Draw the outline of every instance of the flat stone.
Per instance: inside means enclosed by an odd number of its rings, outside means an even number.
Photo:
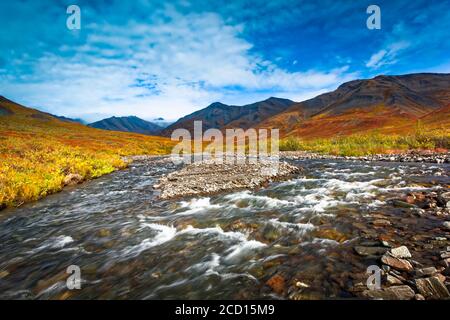
[[[391,285],[400,285],[404,283],[399,279],[393,276],[388,274],[386,278],[387,283]]]
[[[372,224],[375,226],[383,227],[386,226],[390,226],[391,224],[392,223],[388,220],[384,219],[377,219],[373,221],[372,220]]]
[[[397,258],[411,258],[412,256],[407,247],[405,246],[399,246],[401,247],[394,248],[390,251],[392,255],[393,256]]]
[[[443,283],[439,277],[431,277],[427,278],[415,279],[416,286],[418,290],[425,298],[430,299],[438,299],[449,298],[450,294],[444,283]]]
[[[362,294],[366,297],[375,299],[390,300],[410,300],[414,298],[415,294],[413,290],[408,286],[406,285],[401,285],[399,286],[395,286],[378,290],[365,290]]]
[[[386,254],[382,256],[381,261],[385,264],[395,269],[403,271],[412,271],[413,267],[409,261],[402,259],[396,258],[390,255]]]
[[[412,208],[417,207],[413,204],[412,204],[399,200],[393,200],[392,203],[395,207],[406,208]]]
[[[434,267],[429,267],[427,268],[417,269],[415,272],[416,276],[421,277],[430,276],[435,274],[439,271]]]
[[[359,246],[355,246],[354,249],[356,253],[362,256],[380,256],[387,252],[387,248],[383,247],[373,247]]]

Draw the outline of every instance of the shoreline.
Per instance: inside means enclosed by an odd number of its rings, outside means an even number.
[[[377,161],[386,162],[410,162],[435,163],[439,164],[450,163],[450,152],[436,152],[412,150],[404,153],[394,154],[382,154],[362,156],[339,156],[315,153],[306,151],[280,151],[280,160],[334,160],[357,161],[362,161],[373,162]],[[28,203],[33,203],[41,200],[50,195],[58,193],[66,189],[67,186],[72,186],[81,185],[84,183],[118,171],[127,169],[129,165],[136,161],[144,161],[150,159],[162,158],[163,159],[170,159],[170,155],[166,154],[167,155],[146,155],[124,156],[121,158],[126,163],[125,167],[95,178],[86,179],[75,174],[73,175],[73,179],[68,179],[68,183],[64,185],[61,189],[56,192],[48,194],[46,196],[34,201],[24,202],[17,206],[0,206],[0,212],[9,209],[19,208],[21,206]],[[244,187],[240,189],[248,189]]]

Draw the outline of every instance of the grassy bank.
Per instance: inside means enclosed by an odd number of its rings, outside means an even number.
[[[324,139],[317,139],[303,140],[299,138],[291,137],[280,140],[280,151],[296,151],[300,150],[328,154],[346,156],[358,156],[398,152],[402,152],[417,149],[450,149],[450,133],[445,130],[434,130],[432,131],[418,130],[415,133],[407,135],[385,135],[375,132],[364,134],[358,134],[349,136]]]
[[[64,178],[70,174],[79,174],[85,179],[92,179],[125,167],[126,163],[121,159],[122,156],[148,154],[168,154],[174,144],[169,139],[118,132],[112,132],[94,129],[79,124],[63,122],[29,109],[23,109],[10,105],[9,110],[14,111],[13,115],[0,117],[0,208],[8,206],[17,206],[23,203],[39,199],[49,194],[60,191],[64,186]]]

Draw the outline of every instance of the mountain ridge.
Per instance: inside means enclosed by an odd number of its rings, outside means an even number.
[[[118,117],[114,116],[112,117],[88,124],[89,127],[100,129],[113,131],[130,132],[143,134],[148,135],[158,135],[163,128],[156,124],[142,119],[135,116]]]

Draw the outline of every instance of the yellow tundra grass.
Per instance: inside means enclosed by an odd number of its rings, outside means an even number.
[[[159,137],[152,137],[136,134],[100,130],[87,127],[80,124],[60,121],[44,113],[18,105],[3,98],[0,102],[4,115],[0,115],[0,207],[17,206],[23,203],[39,199],[49,194],[60,191],[64,186],[64,178],[69,174],[79,174],[85,179],[95,178],[127,166],[121,156],[149,154],[165,154],[169,153],[174,143],[168,139]],[[5,115],[5,109],[10,113]]]

